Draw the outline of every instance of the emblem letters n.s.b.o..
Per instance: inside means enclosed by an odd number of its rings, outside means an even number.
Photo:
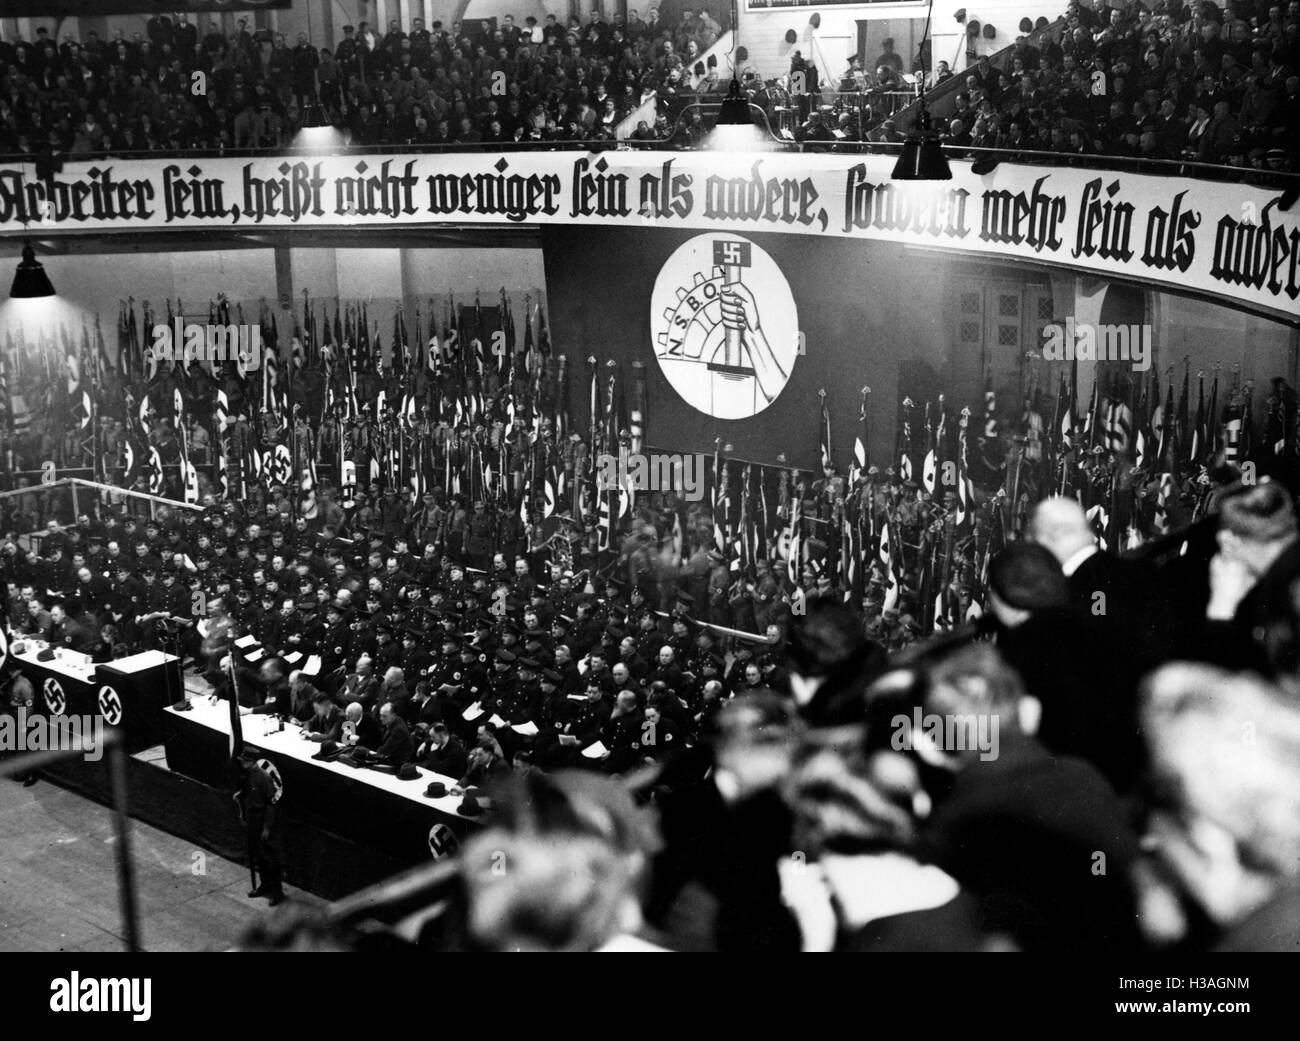
[[[651,324],[655,339],[656,358],[666,379],[688,404],[716,419],[746,419],[760,413],[776,400],[789,380],[799,353],[798,318],[790,286],[774,260],[756,244],[736,235],[697,235],[673,252],[659,273],[652,293]]]

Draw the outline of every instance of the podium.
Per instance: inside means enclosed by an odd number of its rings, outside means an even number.
[[[133,752],[163,743],[163,709],[184,697],[184,684],[178,657],[154,649],[96,666],[96,675],[98,708],[108,724],[121,726],[125,730],[128,750]]]

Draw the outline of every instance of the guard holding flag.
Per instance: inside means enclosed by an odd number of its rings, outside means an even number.
[[[268,897],[272,907],[285,899],[282,885],[282,846],[280,836],[278,811],[276,805],[279,793],[269,774],[259,764],[256,750],[245,748],[233,762],[238,770],[238,788],[234,797],[244,830],[250,869],[257,884],[248,894],[249,898]]]

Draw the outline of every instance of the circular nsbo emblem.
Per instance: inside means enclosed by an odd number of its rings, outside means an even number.
[[[453,855],[458,851],[460,844],[459,839],[449,826],[443,823],[437,823],[432,826],[428,834],[428,844],[432,857],[436,861]]]
[[[98,694],[98,706],[107,724],[111,726],[117,726],[121,721],[123,710],[121,699],[115,690],[110,686],[105,685],[100,688]]]
[[[283,795],[284,789],[284,784],[280,773],[273,763],[268,759],[264,758],[257,761],[258,767],[267,773],[273,784],[274,790],[274,794],[272,798],[272,803],[278,803]]]
[[[53,677],[48,677],[43,684],[43,695],[48,708],[52,715],[62,715],[66,707],[66,697],[59,681]]]
[[[651,300],[651,324],[657,360],[666,379],[689,405],[717,419],[734,420],[749,418],[763,411],[779,396],[789,379],[800,350],[799,324],[795,303],[788,282],[772,258],[757,245],[738,235],[704,234],[686,241],[671,255],[657,276]]]

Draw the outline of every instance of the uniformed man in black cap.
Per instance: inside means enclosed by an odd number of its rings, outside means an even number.
[[[574,624],[569,634],[569,642],[576,655],[584,655],[600,642],[604,627],[602,622],[594,616],[592,599],[584,597],[578,600],[575,606]]]
[[[496,709],[498,714],[512,726],[536,723],[541,711],[542,693],[538,680],[541,670],[540,663],[535,659],[524,656],[516,660],[517,682],[507,695],[498,698]]]
[[[629,604],[626,616],[626,623],[625,627],[630,628],[639,625],[640,619],[648,614],[653,617],[654,613],[643,589],[634,585],[629,592]]]
[[[260,642],[273,653],[286,652],[293,649],[288,642],[288,637],[297,628],[294,616],[296,608],[295,603],[291,598],[283,597],[277,602],[272,599],[272,611],[266,611],[267,600],[275,596],[269,590],[262,593],[262,603],[265,614],[261,621],[261,633],[255,632]]]
[[[364,610],[357,616],[353,623],[353,648],[358,654],[362,653],[373,656],[377,645],[377,629],[380,624],[386,624],[388,620],[386,615],[381,609],[378,597],[367,593]]]
[[[421,626],[409,622],[403,633],[402,650],[399,664],[409,681],[414,682],[427,676],[432,665],[432,656],[426,644],[428,635]]]
[[[456,697],[461,690],[464,672],[461,666],[460,638],[453,632],[435,634],[435,638],[439,641],[439,648],[430,676],[430,681],[437,697],[450,699]],[[463,704],[469,705],[475,699],[471,699]]]
[[[641,617],[636,638],[638,655],[649,663],[657,660],[659,650],[666,641],[658,626],[658,620],[651,612]]]
[[[137,615],[143,613],[141,606],[145,592],[143,582],[130,574],[130,565],[124,558],[116,564],[108,599],[109,612],[113,622],[117,625],[124,640],[133,645],[139,641],[139,630],[134,621]]]
[[[293,649],[309,655],[319,653],[323,644],[326,626],[323,608],[317,600],[304,598],[296,601],[298,625],[298,632],[289,634],[289,642]]]
[[[336,602],[330,602],[325,609],[325,619],[326,623],[319,652],[322,659],[322,671],[325,676],[330,676],[340,669],[352,656],[352,633],[341,606]]]
[[[494,632],[491,615],[479,614],[473,619],[473,636],[470,642],[472,646],[485,656],[484,661],[485,665],[499,647],[500,643]]]
[[[555,614],[572,618],[576,604],[576,598],[572,586],[572,574],[568,572],[562,572],[554,582],[548,591],[548,603]]]
[[[493,661],[493,668],[489,675],[489,691],[483,701],[484,708],[494,712],[499,705],[507,703],[511,700],[520,684],[520,679],[517,669],[518,655],[509,648],[503,647],[498,649]]]
[[[541,743],[548,736],[552,736],[559,727],[559,723],[563,716],[563,708],[567,697],[561,686],[563,679],[562,674],[554,669],[542,669],[538,676],[538,685],[541,695],[537,714],[535,721],[540,731],[534,745]]]
[[[146,563],[141,570],[144,586],[142,599],[139,605],[140,611],[135,620],[141,635],[141,642],[150,647],[157,647],[157,622],[166,615],[168,592],[163,583],[158,580],[158,569],[156,565]]]
[[[452,699],[458,706],[465,707],[485,697],[490,690],[490,658],[469,643],[460,643],[458,647],[459,660],[460,690]]]
[[[554,717],[545,735],[539,733],[533,752],[535,763],[544,769],[558,769],[582,764],[581,750],[593,744],[599,737],[610,715],[610,708],[605,702],[604,693],[599,682],[590,679],[581,692],[567,697],[561,702],[556,704]]]
[[[277,805],[279,794],[271,777],[259,764],[257,751],[246,747],[239,758],[233,761],[236,780],[235,799],[244,831],[251,869],[259,882],[249,894],[249,898],[268,897],[272,906],[283,901],[282,875],[282,850]]]
[[[665,642],[674,649],[678,662],[683,663],[687,662],[694,650],[694,646],[691,628],[684,617],[676,617],[670,620],[670,632]]]
[[[381,673],[392,667],[400,667],[400,660],[402,651],[401,644],[395,640],[395,627],[393,622],[387,620],[378,624],[375,629],[375,649],[372,656],[375,662],[376,671]]]
[[[607,621],[621,627],[626,624],[629,606],[624,597],[626,587],[625,583],[615,578],[610,578],[605,584],[605,593],[602,603]]]

